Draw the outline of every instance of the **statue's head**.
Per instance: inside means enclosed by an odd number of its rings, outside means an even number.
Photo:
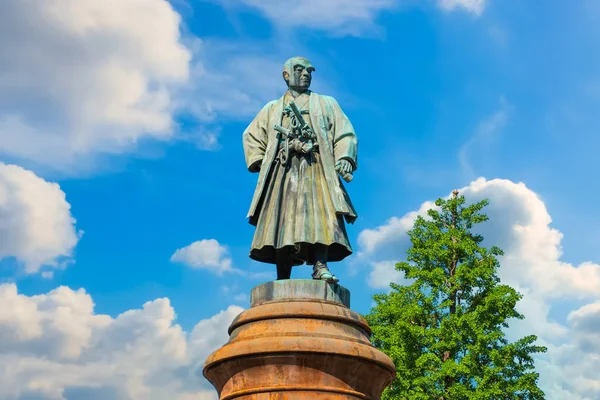
[[[305,92],[310,86],[312,78],[312,73],[315,69],[312,65],[309,60],[303,57],[297,57],[299,56],[291,58],[285,62],[283,72],[283,77],[290,89],[299,92]]]

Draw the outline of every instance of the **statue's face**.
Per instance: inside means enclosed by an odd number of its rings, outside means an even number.
[[[312,73],[314,69],[308,60],[302,59],[298,59],[291,65],[291,71],[284,71],[284,78],[288,84],[289,88],[299,92],[303,92],[307,90],[310,86],[312,78]]]

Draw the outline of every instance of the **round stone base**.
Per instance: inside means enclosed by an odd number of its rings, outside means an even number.
[[[369,340],[371,332],[365,320],[358,314],[349,309],[349,292],[341,286],[320,281],[284,280],[259,285],[252,290],[251,308],[240,314],[230,325],[230,341],[207,358],[203,374],[216,387],[221,400],[346,399],[379,399],[385,387],[390,384],[395,375],[395,368],[390,358],[372,346]]]

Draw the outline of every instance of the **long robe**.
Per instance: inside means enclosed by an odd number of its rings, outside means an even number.
[[[257,185],[248,214],[249,222],[256,227],[250,257],[255,260],[274,264],[283,258],[291,259],[293,264],[315,263],[314,244],[327,245],[327,261],[339,261],[353,252],[346,233],[344,222],[353,223],[358,216],[335,169],[336,162],[342,159],[348,160],[356,171],[358,141],[351,123],[333,97],[319,95],[313,92],[307,92],[295,98],[288,91],[283,97],[264,106],[242,135],[247,168],[258,162],[261,164]],[[273,126],[289,123],[283,112],[290,100],[294,100],[300,108],[308,109],[309,114],[305,118],[315,133],[318,144],[318,153],[309,155],[292,152],[288,163],[283,166],[278,155],[281,148],[280,140]]]

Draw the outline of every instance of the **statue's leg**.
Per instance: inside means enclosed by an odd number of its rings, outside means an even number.
[[[291,277],[292,264],[290,263],[279,263],[276,265],[277,271],[277,280],[279,280],[290,279]]]
[[[314,249],[313,258],[314,256],[313,265],[313,273],[312,275],[313,279],[324,280],[332,283],[336,283],[340,280],[329,271],[327,264],[328,249],[327,246],[320,244],[315,244]]]
[[[276,256],[277,280],[290,279],[291,277],[291,273],[293,265],[292,259],[289,255],[287,251],[281,249]]]

